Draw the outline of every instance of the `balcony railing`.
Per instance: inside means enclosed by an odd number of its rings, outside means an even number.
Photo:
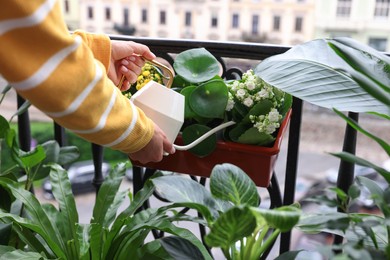
[[[243,69],[236,67],[229,67],[227,61],[230,59],[237,59],[256,62],[257,63],[266,58],[275,55],[283,53],[289,49],[287,46],[250,43],[222,42],[205,41],[140,38],[121,36],[112,36],[111,38],[117,40],[130,41],[135,41],[147,45],[158,56],[173,64],[175,55],[188,49],[203,47],[213,54],[221,63],[223,70],[222,78],[232,79],[242,75]],[[286,185],[281,189],[278,183],[277,174],[272,174],[271,184],[267,189],[271,199],[271,207],[275,207],[292,204],[294,202],[299,154],[299,149],[303,101],[295,97],[293,101],[292,112],[288,133],[287,156],[284,174]],[[21,148],[26,151],[30,150],[31,138],[29,117],[28,111],[18,117],[18,131]],[[92,157],[95,167],[95,178],[93,183],[98,190],[103,180],[102,168],[103,158],[103,148],[97,145],[92,144]],[[346,190],[352,182],[354,174],[354,166],[343,161],[340,165],[340,172],[344,173],[338,177],[338,186],[344,190]],[[133,176],[134,192],[140,191],[145,179],[153,172],[146,169],[142,169],[135,166]],[[354,153],[356,145],[356,131],[347,126],[344,138],[344,145],[343,150]],[[282,233],[280,241],[280,253],[285,252],[289,250],[291,237],[291,233]],[[63,128],[54,123],[54,136],[60,145],[64,144],[65,136],[65,132]],[[23,99],[18,96],[18,106],[23,105]],[[358,115],[350,112],[350,116],[357,120]],[[205,180],[201,178],[200,182],[204,184]],[[201,230],[202,235],[205,232]]]

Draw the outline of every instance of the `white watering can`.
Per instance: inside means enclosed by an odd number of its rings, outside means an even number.
[[[179,133],[184,122],[185,102],[185,97],[181,94],[171,89],[170,88],[173,82],[174,75],[172,70],[168,67],[154,60],[145,60],[148,62],[160,68],[168,73],[169,77],[166,86],[164,86],[154,81],[149,82],[131,97],[131,101],[138,107],[154,122],[159,126],[166,135],[169,141],[173,143]],[[232,121],[229,121],[218,126],[212,129],[188,145],[183,146],[173,145],[176,150],[189,150],[213,134],[236,123]],[[121,86],[125,77],[123,76],[118,86]]]

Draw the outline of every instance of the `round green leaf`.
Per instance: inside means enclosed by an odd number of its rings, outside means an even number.
[[[219,80],[213,80],[197,87],[192,93],[189,98],[189,104],[195,113],[202,117],[209,118],[223,118],[228,100],[228,90],[226,85],[223,81]]]
[[[180,92],[185,98],[185,111],[184,115],[185,119],[193,118],[197,115],[196,114],[192,109],[189,104],[189,97],[196,88],[196,86],[190,86],[183,88]]]
[[[182,133],[183,141],[185,145],[192,143],[194,141],[210,130],[212,129],[204,125],[197,124],[193,124],[185,128]],[[192,153],[200,157],[203,157],[208,155],[214,151],[216,146],[217,138],[215,133],[197,145],[189,150]]]
[[[220,72],[220,67],[219,63],[215,57],[209,52],[204,48],[196,48],[179,53],[175,59],[173,66],[177,74],[181,76],[185,80],[192,83],[197,83],[204,82],[211,79]]]

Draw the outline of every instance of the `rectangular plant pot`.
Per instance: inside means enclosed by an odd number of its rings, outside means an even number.
[[[291,113],[291,109],[289,110],[280,127],[275,141],[272,147],[266,147],[241,144],[232,142],[218,141],[215,151],[206,157],[200,158],[187,151],[176,151],[174,155],[165,156],[161,162],[142,164],[135,161],[132,162],[134,166],[145,167],[153,169],[169,171],[204,177],[210,177],[211,172],[215,165],[225,163],[233,164],[239,167],[254,181],[257,186],[264,187],[268,187],[271,179],[276,161],[279,153],[282,140],[290,119]],[[174,143],[182,146],[182,139],[179,136]]]

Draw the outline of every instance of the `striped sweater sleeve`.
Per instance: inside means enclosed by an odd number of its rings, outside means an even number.
[[[37,0],[33,1],[15,0],[3,1],[0,13],[0,73],[13,87],[22,96],[61,125],[77,134],[88,141],[128,153],[132,153],[141,149],[151,140],[154,130],[152,121],[140,110],[121,94],[120,90],[108,79],[106,71],[109,65],[109,39],[105,37],[95,37],[96,42],[87,42],[93,39],[82,33],[70,35],[62,18],[60,6],[56,0]]]

